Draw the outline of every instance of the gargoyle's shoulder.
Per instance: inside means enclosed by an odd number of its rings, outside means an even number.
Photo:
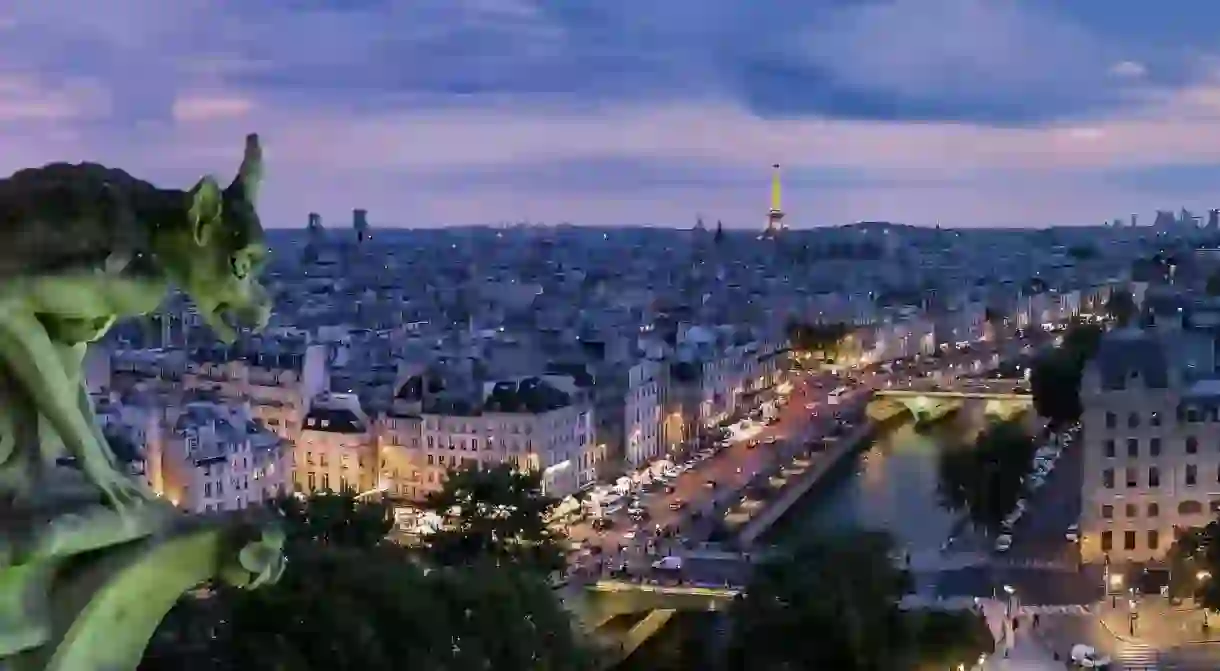
[[[61,196],[99,197],[109,190],[127,199],[155,196],[166,191],[133,176],[123,170],[94,163],[75,163],[57,162],[34,168],[23,169],[0,181],[0,205],[32,200],[57,194]]]
[[[94,163],[52,163],[39,168],[21,170],[0,181],[0,281],[9,276],[48,271],[54,268],[91,266],[104,260],[112,253],[125,253],[147,247],[148,229],[185,208],[183,192],[160,189],[121,170]]]

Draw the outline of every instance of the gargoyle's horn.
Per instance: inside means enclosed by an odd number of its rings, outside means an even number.
[[[263,172],[263,159],[258,134],[249,134],[246,138],[244,157],[237,176],[234,181],[234,186],[240,183],[247,198],[253,203],[256,199]]]

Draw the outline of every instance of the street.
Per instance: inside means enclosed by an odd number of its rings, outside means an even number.
[[[1080,490],[1082,458],[1079,442],[1064,448],[1042,487],[1027,496],[1028,509],[1012,528],[1013,546],[1005,553],[994,552],[994,539],[969,532],[951,546],[951,552],[986,551],[995,553],[995,561],[990,567],[943,573],[937,585],[937,593],[944,596],[970,595],[985,596],[1001,585],[1013,585],[1026,603],[1059,605],[1091,603],[1102,596],[1101,574],[1088,567],[1077,571],[1080,561],[1078,545],[1066,539],[1066,532],[1079,518],[1081,506]]]
[[[588,522],[570,528],[570,536],[579,540],[587,539],[590,545],[599,546],[604,556],[612,556],[621,549],[628,549],[626,560],[632,555],[641,555],[646,529],[672,530],[677,537],[689,542],[703,541],[715,525],[714,505],[737,501],[740,491],[756,475],[779,464],[781,445],[787,440],[808,440],[821,435],[832,425],[832,414],[825,404],[827,395],[835,386],[833,375],[803,376],[795,382],[787,404],[781,409],[776,424],[766,426],[749,440],[740,440],[683,473],[669,483],[673,491],[668,493],[659,487],[640,496],[641,505],[648,511],[648,520],[637,528],[623,511],[612,517],[612,528],[600,532],[593,530]],[[807,406],[816,407],[820,415],[813,418]],[[679,502],[682,508],[674,510],[674,504]],[[776,443],[767,444],[772,437]]]
[[[596,532],[588,521],[570,528],[569,536],[586,544],[576,564],[583,572],[626,567],[631,575],[650,575],[652,560],[707,540],[712,531],[721,525],[725,510],[734,505],[757,510],[767,502],[743,499],[742,492],[759,474],[772,473],[788,462],[806,442],[827,436],[837,426],[836,414],[854,421],[866,402],[869,389],[885,388],[887,382],[925,376],[938,369],[977,370],[976,361],[991,365],[998,355],[1009,358],[1026,349],[1027,341],[1009,341],[998,347],[978,346],[969,352],[952,350],[939,357],[928,357],[899,371],[887,373],[877,366],[844,378],[828,373],[795,375],[793,389],[775,424],[767,426],[749,440],[738,440],[706,460],[694,463],[664,487],[655,486],[638,493],[640,506],[647,511],[647,518],[638,524],[631,521],[624,510],[610,517],[611,527]],[[723,566],[707,565],[694,572],[715,576],[710,582],[739,579],[741,568],[728,563]],[[831,391],[846,382],[853,385],[853,391],[831,404],[828,399]],[[964,585],[973,582],[967,574]],[[659,538],[653,531],[662,529]]]

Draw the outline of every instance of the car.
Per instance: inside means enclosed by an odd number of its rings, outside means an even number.
[[[1076,543],[1080,540],[1079,524],[1071,524],[1068,528],[1065,534],[1066,541]]]
[[[1110,658],[1100,653],[1094,647],[1083,644],[1078,644],[1073,646],[1070,652],[1071,661],[1076,665],[1083,669],[1107,669],[1111,664]]]
[[[996,552],[1003,553],[1011,549],[1013,542],[1013,537],[1009,534],[1001,534],[996,540],[994,548]]]
[[[676,499],[668,504],[669,509],[673,511],[679,511],[683,509],[685,505],[684,501],[680,499]]]
[[[592,519],[592,528],[597,531],[604,531],[609,529],[614,525],[610,518],[604,516],[600,516]]]
[[[778,442],[778,438],[774,436],[768,438],[765,442],[768,445],[773,445],[777,443]]]
[[[667,484],[664,488],[664,490],[663,490],[665,494],[671,494],[675,493],[676,490],[674,486],[670,485]]]
[[[652,568],[656,570],[669,571],[680,571],[683,566],[683,559],[681,556],[671,555],[662,558],[652,563]]]
[[[634,540],[636,537],[636,531],[633,529],[629,529],[622,534],[622,538],[628,540]]]
[[[717,483],[713,480],[709,479],[704,483],[707,488],[709,488],[714,489],[717,485]]]

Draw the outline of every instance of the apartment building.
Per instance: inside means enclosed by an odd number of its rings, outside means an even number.
[[[662,387],[664,380],[664,362],[644,358],[633,366],[628,371],[628,385],[624,405],[625,461],[630,468],[638,468],[664,456],[665,450],[662,438]]]
[[[1082,551],[1086,561],[1118,564],[1161,560],[1180,529],[1205,525],[1220,513],[1220,369],[1217,351],[1220,305],[1179,296],[1152,297],[1145,320],[1153,326],[1142,330],[1126,329],[1108,334],[1086,372],[1082,385],[1084,452]]]
[[[176,484],[173,473],[182,472],[181,488],[177,491],[166,490],[165,496],[182,508],[197,513],[239,510],[287,493],[291,490],[291,452],[285,441],[252,419],[245,409],[207,403],[191,403],[180,416],[164,450],[163,474],[166,485]]]
[[[287,440],[297,441],[304,427],[303,421],[313,398],[328,388],[326,347],[319,345],[308,345],[302,340],[252,340],[233,346],[219,345],[192,349],[181,381],[186,391],[209,391],[230,404],[249,403],[252,415],[269,429]]]
[[[407,374],[390,407],[373,422],[377,477],[376,488],[396,500],[419,502],[442,488],[447,470],[475,463],[489,466],[507,462],[522,470],[540,471],[545,491],[556,496],[565,496],[593,484],[606,457],[606,449],[595,442],[594,410],[589,388],[579,386],[571,376],[555,375],[528,376],[484,382],[447,379],[436,371],[419,370]]]
[[[425,454],[422,449],[423,421],[419,399],[419,377],[408,381],[399,389],[388,410],[375,418],[375,430],[379,471],[378,485],[390,499],[421,502],[430,491],[435,491],[435,487],[425,487]]]
[[[245,406],[232,406],[214,402],[171,399],[163,395],[133,392],[123,401],[116,394],[98,401],[97,421],[119,460],[133,476],[142,478],[153,491],[182,509],[195,513],[237,510],[289,491],[290,453],[282,439],[253,420]]]
[[[1093,362],[1088,366],[1082,382],[1083,425],[1082,558],[1089,563],[1109,562],[1113,565],[1159,559],[1172,542],[1175,525],[1194,523],[1191,502],[1199,493],[1199,436],[1178,422],[1180,390],[1162,344],[1151,332],[1125,331],[1112,333],[1104,339]]]
[[[320,491],[348,491],[363,493],[381,488],[374,424],[361,408],[358,398],[353,394],[325,393],[314,399],[303,420],[303,426],[293,448],[293,481],[296,491],[308,494]]]

